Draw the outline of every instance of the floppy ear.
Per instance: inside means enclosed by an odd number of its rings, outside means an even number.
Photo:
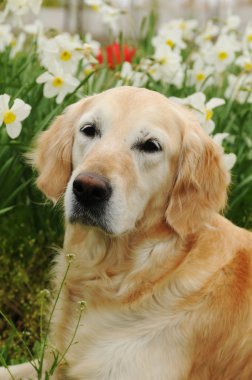
[[[174,229],[179,235],[184,236],[191,232],[195,232],[202,224],[207,222],[214,211],[219,211],[225,206],[227,193],[227,187],[230,180],[230,176],[222,160],[222,153],[220,147],[216,145],[212,139],[204,132],[200,126],[196,125],[185,130],[182,143],[182,148],[179,159],[174,184],[172,189],[166,214],[166,220]]]
[[[73,135],[74,131],[73,124],[68,116],[68,110],[67,112],[57,117],[51,125],[48,130],[44,132],[37,138],[35,150],[28,156],[37,170],[38,170],[39,175],[36,183],[38,187],[47,197],[56,202],[64,192],[66,186],[71,174],[71,155],[73,140]]]

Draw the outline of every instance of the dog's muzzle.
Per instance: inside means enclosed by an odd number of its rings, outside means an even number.
[[[70,219],[70,222],[75,223],[79,223],[92,226],[96,226],[108,231],[106,217],[109,199],[111,198],[112,192],[112,188],[109,180],[103,176],[95,173],[83,172],[76,177],[73,182],[72,190],[74,198],[73,201],[73,207]]]

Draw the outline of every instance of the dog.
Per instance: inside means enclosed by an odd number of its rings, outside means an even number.
[[[251,270],[252,234],[234,225],[220,214],[225,206],[230,176],[224,164],[222,151],[206,133],[189,111],[159,93],[145,89],[124,86],[108,90],[100,94],[88,97],[68,107],[38,139],[32,158],[38,173],[37,186],[53,203],[63,199],[65,214],[65,237],[63,253],[57,255],[55,267],[55,284],[59,288],[67,271],[53,318],[51,332],[51,340],[61,356],[67,352],[52,379],[61,380],[252,380],[252,275]],[[87,305],[77,329],[77,304],[83,300]],[[48,369],[51,360],[48,352]],[[74,342],[68,347],[74,335]]]

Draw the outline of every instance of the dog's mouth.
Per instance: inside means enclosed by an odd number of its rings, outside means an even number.
[[[111,234],[112,232],[110,227],[106,218],[107,213],[106,211],[107,207],[103,205],[88,207],[86,207],[75,201],[73,202],[71,213],[69,217],[69,222],[73,224],[79,224],[92,227],[96,227],[103,230],[105,232]]]

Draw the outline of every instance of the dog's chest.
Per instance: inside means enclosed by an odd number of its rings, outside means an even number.
[[[183,375],[186,365],[183,361],[183,355],[180,351],[183,346],[182,341],[184,338],[176,326],[178,320],[173,322],[171,316],[158,313],[154,310],[128,311],[102,310],[88,312],[82,319],[75,341],[78,342],[72,346],[68,357],[69,369],[68,375],[69,379],[94,380],[167,380],[179,380],[184,378]]]

